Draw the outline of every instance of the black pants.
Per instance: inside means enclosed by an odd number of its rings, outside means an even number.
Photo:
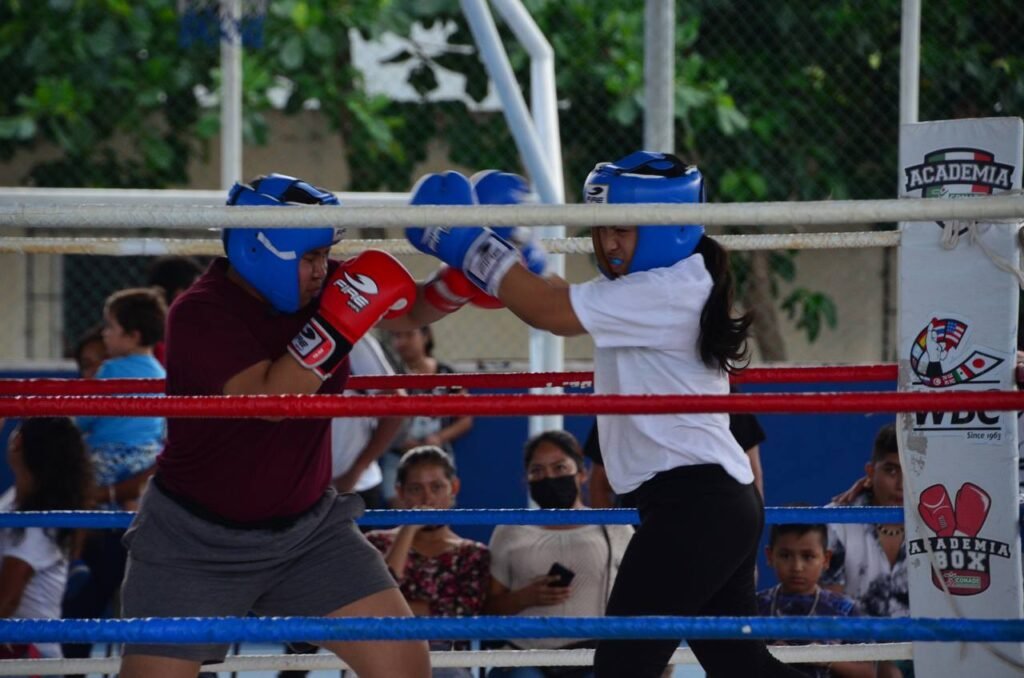
[[[682,467],[658,474],[634,492],[642,521],[624,555],[608,604],[607,616],[667,615],[672,616],[757,616],[754,583],[754,570],[759,540],[764,521],[764,506],[753,484],[741,485],[716,464]],[[709,678],[801,676],[771,656],[762,640],[695,640],[688,642]],[[594,660],[597,678],[658,678],[680,642],[669,640],[600,640]]]
[[[106,530],[87,534],[83,547],[81,558],[90,569],[90,580],[74,595],[65,598],[62,603],[62,617],[67,619],[90,618],[105,618],[111,615],[118,616],[118,611],[110,609],[113,598],[120,585],[124,575],[127,553],[121,542],[124,530]],[[92,643],[62,644],[64,658],[88,658],[92,650]]]

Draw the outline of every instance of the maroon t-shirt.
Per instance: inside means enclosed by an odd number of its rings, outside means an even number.
[[[250,418],[168,418],[168,442],[157,463],[159,484],[174,494],[232,522],[251,523],[298,515],[312,506],[323,494],[331,480],[330,420],[297,418],[272,421]],[[315,302],[293,314],[280,313],[227,278],[228,261],[220,257],[172,306],[167,322],[166,387],[167,395],[222,395],[224,385],[232,376],[261,361],[278,359],[318,306]],[[318,394],[341,393],[349,373],[347,358],[337,372],[320,387]],[[329,274],[338,264],[330,262]]]

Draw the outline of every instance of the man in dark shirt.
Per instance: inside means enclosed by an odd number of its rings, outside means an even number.
[[[168,439],[152,484],[125,539],[130,558],[123,588],[124,615],[130,617],[228,616],[258,615],[411,617],[411,612],[379,554],[353,524],[365,507],[357,494],[338,495],[331,486],[330,419],[172,418],[168,420]],[[437,304],[437,277],[418,286],[401,264],[387,253],[370,250],[340,263],[327,258],[339,234],[332,228],[266,229],[238,228],[225,231],[226,258],[219,258],[174,304],[167,326],[167,395],[333,394],[342,392],[348,373],[348,350],[378,320],[389,329],[415,328],[432,322],[460,306],[449,294]],[[426,642],[327,642],[322,645],[342,657],[361,676],[429,676],[430,668]],[[203,662],[222,660],[226,645],[128,645],[120,676],[195,676]],[[333,195],[290,176],[270,175],[231,189],[228,203],[237,205],[338,204]]]

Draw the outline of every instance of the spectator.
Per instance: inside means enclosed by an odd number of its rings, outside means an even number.
[[[394,503],[395,478],[398,460],[404,453],[413,448],[425,445],[439,446],[449,454],[453,454],[452,442],[471,430],[473,419],[469,416],[449,417],[416,416],[408,418],[408,425],[388,455],[380,458],[384,479],[383,486],[388,503]],[[433,356],[434,342],[432,330],[428,325],[414,330],[394,331],[390,333],[392,347],[402,362],[403,371],[410,374],[452,374],[455,370]],[[459,388],[438,387],[433,389],[407,389],[408,394],[448,394],[462,392]]]
[[[166,304],[168,308],[177,297],[191,286],[199,277],[202,273],[202,268],[197,260],[189,256],[169,255],[156,258],[151,264],[147,273],[146,286],[151,287],[160,287]]]
[[[96,479],[95,503],[109,509],[134,509],[154,467],[156,457],[162,449],[165,432],[165,419],[156,417],[79,417],[78,422],[83,432]],[[109,297],[104,308],[104,324],[101,335],[108,357],[94,375],[98,378],[162,378],[165,372],[152,355],[153,345],[164,336],[165,305],[161,295],[149,287],[120,290]],[[76,572],[88,572],[81,585],[70,591],[63,602],[63,616],[67,618],[101,618],[116,614],[114,600],[124,573],[127,554],[121,542],[123,529],[86,532],[79,560],[75,564]],[[91,651],[91,643],[64,644],[64,654],[70,658],[88,657]]]
[[[7,460],[14,476],[14,485],[0,497],[0,511],[31,511],[82,510],[89,506],[92,474],[80,433],[71,419],[62,417],[26,418],[8,439]],[[61,617],[61,602],[67,581],[69,557],[73,546],[74,531],[69,529],[8,528],[0,530],[0,616],[7,618],[30,618],[57,619]],[[61,649],[58,643],[40,643],[32,645],[0,645],[0,658],[62,657]]]
[[[75,346],[73,356],[81,378],[86,379],[95,378],[100,366],[107,357],[107,350],[102,336],[103,324],[97,324],[86,330],[78,339]]]
[[[146,285],[150,287],[158,287],[162,294],[167,308],[169,309],[174,299],[191,286],[202,273],[202,268],[197,260],[191,257],[176,255],[169,255],[156,258],[151,264],[147,273]],[[165,345],[162,339],[153,346],[154,357],[163,365],[165,364]]]
[[[827,547],[828,530],[824,524],[787,524],[772,526],[766,553],[768,564],[776,573],[779,583],[772,587],[758,592],[758,614],[765,616],[817,616],[840,617],[860,616],[857,605],[850,597],[821,588],[818,581],[830,562],[831,552]],[[876,675],[874,664],[862,662],[834,662],[826,664],[801,664],[793,666],[811,678],[872,678]],[[788,640],[774,643],[780,645],[805,645],[809,642]]]
[[[857,601],[864,615],[879,617],[909,617],[909,596],[904,527],[902,523],[873,525],[855,524],[829,524],[829,543],[832,549],[831,562],[820,582],[831,591],[844,593]],[[866,476],[838,498],[830,505],[877,506],[903,507],[902,473],[894,424],[887,424],[881,428],[876,436],[870,461],[865,466]],[[913,674],[909,662],[898,664],[906,677]],[[891,676],[892,666],[883,666],[881,670],[890,671]]]
[[[389,449],[405,420],[403,417],[346,417],[333,419],[331,428],[333,484],[339,492],[356,492],[362,497],[368,509],[381,509],[386,507],[382,486],[383,478],[378,459]],[[372,334],[367,334],[355,344],[349,356],[351,376],[394,375],[394,370],[386,358],[378,341]],[[392,395],[404,395],[405,391],[401,389],[356,392]]]
[[[554,526],[502,525],[495,529],[490,542],[492,575],[486,610],[490,614],[536,616],[602,616],[620,562],[634,529],[627,525]],[[583,509],[582,488],[586,478],[579,442],[569,432],[556,430],[539,434],[526,442],[524,459],[531,497],[542,509]],[[508,644],[519,649],[540,649],[594,647],[594,642],[568,639],[511,639]],[[516,678],[542,678],[552,674],[552,670],[532,667],[493,668],[488,673],[489,677]],[[593,675],[592,667],[558,668],[558,676],[588,678]],[[550,574],[555,563],[573,573],[570,585],[561,585],[559,576]]]
[[[133,496],[121,497],[117,494],[117,484],[127,480],[145,478],[155,465],[156,456],[162,450],[166,426],[165,419],[157,417],[80,417],[78,421],[93,461],[97,485],[103,496],[98,499],[111,507],[136,508],[137,492]],[[153,356],[153,345],[163,337],[166,307],[160,294],[149,288],[131,288],[114,293],[107,299],[104,309],[104,325],[102,336],[109,357],[96,372],[96,378],[165,378],[165,371]]]
[[[436,616],[473,616],[483,613],[490,577],[490,555],[486,545],[458,536],[448,525],[404,525],[395,529],[368,533],[366,538],[382,553],[389,568],[399,583],[401,591],[414,614]],[[400,507],[410,509],[448,509],[453,508],[460,486],[451,457],[439,446],[422,446],[411,449],[402,456],[397,471],[396,489]],[[469,649],[469,641],[431,641],[431,649]],[[468,669],[434,669],[433,676],[455,677],[470,676]]]

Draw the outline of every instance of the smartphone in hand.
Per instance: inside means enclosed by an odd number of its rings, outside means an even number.
[[[571,583],[576,573],[559,563],[554,562],[548,572],[548,576],[555,576],[559,577],[558,581],[553,582],[551,585],[561,587],[568,587]]]

